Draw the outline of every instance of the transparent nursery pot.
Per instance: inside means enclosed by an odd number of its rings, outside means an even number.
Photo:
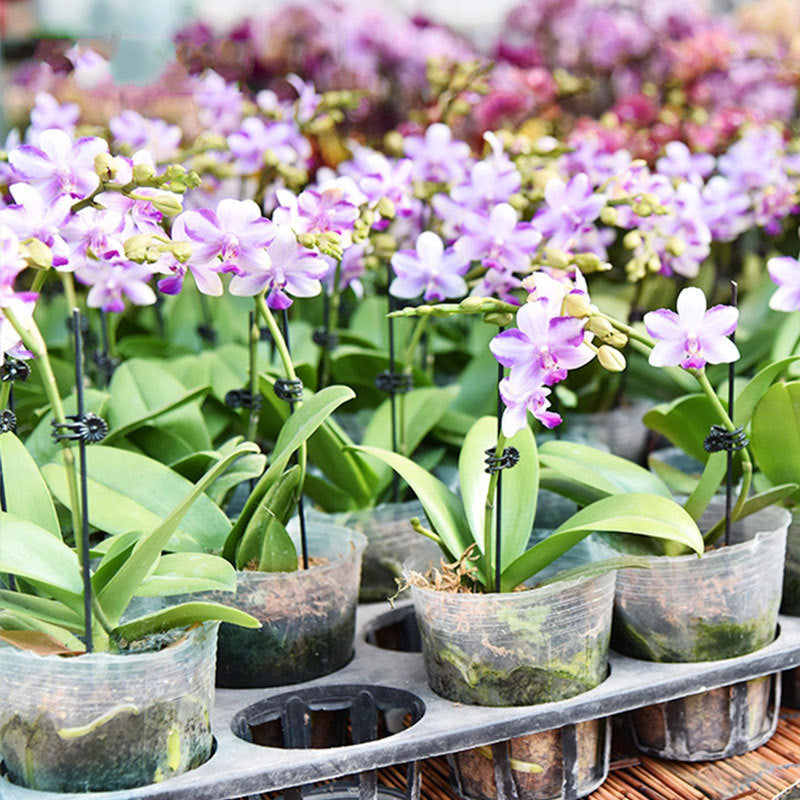
[[[41,656],[0,644],[0,753],[9,781],[35,790],[70,793],[122,790],[162,781],[197,767],[210,757],[213,745],[209,716],[213,704],[215,655],[218,625],[209,623],[189,631],[180,641],[157,651],[124,654],[95,653],[76,657]]]
[[[653,407],[653,402],[636,398],[628,405],[618,407],[607,411],[588,413],[566,414],[567,434],[568,439],[583,440],[590,444],[594,442],[607,446],[611,453],[638,463],[642,461],[645,451],[649,434],[649,430],[642,421],[643,415]]]
[[[421,636],[424,661],[430,686],[435,692],[452,701],[477,705],[498,706],[528,705],[565,699],[596,687],[606,676],[615,573],[608,573],[599,577],[560,582],[527,591],[496,594],[457,594],[412,586],[411,591]],[[406,576],[413,572],[426,572],[430,562],[430,556],[416,556],[403,565]]]
[[[734,524],[731,531],[731,545],[714,549],[701,556],[652,557],[650,569],[621,570],[618,574],[614,614],[614,649],[633,657],[660,662],[694,662],[731,658],[756,651],[774,639],[780,602],[787,526],[791,515],[784,509],[769,507]],[[700,529],[705,530],[719,517],[725,501],[714,499],[712,510],[700,520]]]
[[[367,543],[362,560],[359,602],[382,601],[396,594],[398,588],[396,579],[402,576],[402,563],[419,549],[420,535],[414,531],[408,521],[414,517],[420,518],[425,525],[424,510],[418,500],[409,502],[384,504],[368,509],[332,514],[310,511],[307,519],[325,521],[357,531],[366,536]]]
[[[792,616],[800,616],[800,510],[793,510],[791,522],[787,531],[786,558],[783,585],[783,595],[780,612]]]
[[[254,688],[287,685],[310,680],[331,673],[348,663],[352,657],[361,559],[367,539],[360,533],[333,525],[311,524],[307,534],[311,567],[291,572],[238,571],[236,595],[219,593],[215,600],[247,611],[262,622],[261,629],[247,629],[223,623],[220,628],[217,668],[217,686],[229,688]]]
[[[462,751],[448,756],[456,791],[464,800],[495,800],[498,796],[498,776],[505,789],[502,796],[514,797],[518,800],[576,800],[589,794],[601,785],[608,775],[610,747],[610,720],[606,718],[587,721],[520,737],[493,745]]]

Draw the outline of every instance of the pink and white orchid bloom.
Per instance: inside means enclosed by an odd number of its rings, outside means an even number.
[[[800,261],[790,256],[782,256],[769,259],[767,267],[771,280],[779,287],[770,299],[769,305],[772,309],[785,312],[800,310]]]
[[[696,287],[688,287],[682,290],[677,300],[677,313],[667,309],[661,309],[645,314],[644,321],[647,331],[657,342],[649,357],[649,363],[654,366],[680,366],[686,368],[702,368],[707,364],[729,363],[739,358],[739,352],[735,344],[726,338],[734,332],[738,321],[738,309],[732,306],[717,305],[707,310],[706,298],[702,290]]]

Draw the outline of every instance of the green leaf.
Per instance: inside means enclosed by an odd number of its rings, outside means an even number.
[[[27,520],[50,532],[60,539],[61,533],[52,499],[37,465],[20,440],[11,431],[0,435],[0,459],[4,484],[7,511],[19,517]]]
[[[47,623],[63,627],[80,633],[84,632],[84,624],[83,617],[72,609],[57,601],[17,591],[0,590],[0,607],[8,611],[25,614]]]
[[[129,641],[134,641],[150,634],[158,633],[207,621],[220,621],[248,628],[258,628],[262,625],[257,619],[238,609],[215,603],[197,602],[190,602],[177,605],[137,618],[115,628],[115,633]]]
[[[509,591],[535,574],[594,531],[606,531],[650,536],[685,545],[701,555],[704,550],[704,542],[696,523],[679,505],[669,498],[647,494],[624,494],[604,498],[581,510],[567,520],[549,536],[522,555],[505,570],[501,577],[503,591]]]
[[[502,570],[524,552],[531,533],[535,515],[539,481],[539,464],[534,437],[530,429],[526,426],[507,442],[507,446],[516,448],[520,455],[519,461],[513,468],[504,470],[502,474]],[[485,471],[486,450],[495,448],[497,443],[497,419],[493,417],[482,417],[473,426],[466,437],[459,456],[459,474],[463,505],[473,537],[483,551],[486,501],[491,476]],[[496,514],[490,509],[493,542],[496,535]]]
[[[425,437],[441,420],[458,392],[458,387],[454,385],[445,388],[433,387],[425,387],[406,393],[402,399],[396,401],[405,403],[405,429],[406,455],[412,455]],[[391,402],[387,399],[374,412],[365,430],[362,443],[369,446],[379,447],[387,450],[392,448],[391,431]],[[387,466],[383,466],[377,473],[376,495],[388,487],[392,479],[392,470]],[[398,441],[403,441],[402,432],[398,431]]]
[[[735,400],[734,407],[734,425],[747,425],[750,420],[757,404],[772,384],[790,364],[800,360],[800,356],[792,356],[770,364],[755,375],[738,395]]]
[[[631,493],[652,494],[671,497],[669,489],[660,478],[637,464],[618,456],[598,450],[590,446],[561,440],[551,440],[539,447],[539,459],[542,465],[557,474],[552,477],[550,472],[543,473],[542,482],[543,487],[559,492],[584,503],[612,495]],[[576,490],[568,493],[564,490],[571,486]]]
[[[73,550],[50,532],[33,523],[6,512],[0,512],[0,572],[8,573],[60,589],[75,596],[82,595],[83,585],[77,557]]]
[[[678,494],[689,495],[696,490],[700,480],[692,475],[688,475],[676,467],[658,458],[658,450],[648,456],[648,464],[650,468],[669,488],[673,493]]]
[[[270,515],[266,520],[265,526],[259,533],[259,539],[261,547],[258,559],[258,570],[268,572],[292,572],[298,569],[297,551],[294,544],[283,523],[275,515]]]
[[[199,553],[162,554],[154,571],[139,586],[135,595],[149,597],[166,596],[203,591],[236,591],[236,574],[232,565],[221,557]]]
[[[647,412],[643,418],[644,423],[650,428],[662,434],[673,444],[703,463],[707,461],[709,454],[704,450],[703,443],[712,425],[720,423],[707,397],[702,394],[693,394],[681,398],[669,404],[662,404]]]
[[[31,637],[28,641],[29,646],[22,649],[34,649],[37,641],[42,644],[44,651],[48,649],[47,639],[54,640],[63,646],[59,654],[79,654],[85,652],[85,644],[73,634],[60,625],[53,625],[30,615],[19,612],[2,612],[0,616],[0,631],[6,631],[6,641],[12,641],[14,637],[9,637],[7,633],[12,631],[27,632],[36,632],[43,635],[43,637]],[[22,646],[25,637],[21,637],[16,640],[16,646]]]
[[[326,512],[340,512],[358,509],[357,501],[348,493],[333,484],[325,478],[306,473],[304,485],[304,494],[310,498],[314,504]]]
[[[699,482],[690,496],[684,504],[685,509],[694,520],[699,521],[706,509],[711,499],[717,491],[727,470],[727,452],[719,451],[710,455],[706,463]]]
[[[204,491],[240,456],[250,452],[257,452],[258,448],[255,444],[247,442],[242,444],[208,471],[199,482],[192,487],[190,491],[155,528],[139,539],[128,558],[97,596],[98,601],[112,624],[116,624],[143,582],[158,562],[162,552],[183,518],[194,503],[203,496]]]
[[[469,526],[460,499],[440,481],[410,460],[393,452],[372,447],[363,446],[353,448],[383,461],[393,468],[408,484],[416,495],[423,507],[427,518],[434,532],[439,536],[452,559],[457,559],[473,541]]]
[[[760,468],[773,485],[792,483],[800,484],[800,381],[774,384],[763,396],[757,404],[752,417],[750,446]],[[792,495],[792,500],[795,504],[800,502],[800,489]]]
[[[594,578],[612,571],[623,569],[635,568],[652,569],[652,560],[645,556],[626,555],[601,561],[582,565],[569,569],[560,571],[554,576],[536,584],[536,588],[562,581],[572,580],[580,578]]]
[[[89,520],[94,527],[115,535],[134,530],[148,531],[158,525],[192,488],[192,484],[167,467],[148,457],[116,448],[95,445],[87,449],[87,471],[89,478]],[[200,552],[215,552],[220,550],[230,530],[230,524],[225,514],[207,497],[203,495],[189,511],[176,530],[174,537],[168,544],[168,548]],[[51,490],[61,503],[70,507],[64,466],[49,464],[42,469]]]

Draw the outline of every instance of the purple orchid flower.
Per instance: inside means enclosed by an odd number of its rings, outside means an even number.
[[[568,370],[582,366],[590,361],[594,354],[590,349],[582,346],[584,341],[584,323],[580,319],[562,316],[551,317],[547,303],[531,302],[523,305],[517,313],[517,328],[499,334],[490,342],[490,349],[499,363],[511,370],[509,377],[512,391],[516,394],[522,394],[541,384],[550,386],[566,378]]]
[[[206,70],[197,81],[194,98],[198,106],[198,118],[202,126],[208,129],[226,135],[230,133],[240,125],[243,112],[243,95],[235,84],[226,82],[224,78],[212,70]]]
[[[569,180],[567,184],[555,177],[550,179],[545,188],[545,197],[546,207],[539,210],[534,217],[533,224],[544,236],[548,237],[550,246],[569,250],[574,237],[585,227],[589,225],[597,219],[606,202],[606,195],[593,192],[588,175],[579,173]]]
[[[19,335],[3,313],[2,308],[9,308],[22,323],[27,326],[32,322],[34,305],[38,295],[31,292],[15,292],[14,285],[17,276],[27,265],[20,252],[18,236],[0,220],[0,365],[4,364],[4,358],[6,354],[16,358],[29,358],[33,356],[23,345]]]
[[[767,263],[767,267],[771,280],[779,287],[769,300],[769,307],[777,311],[790,312],[800,309],[800,261],[790,256],[772,257]]]
[[[127,145],[133,152],[144,149],[150,152],[156,161],[162,161],[169,160],[177,154],[182,137],[182,130],[176,125],[171,125],[162,119],[154,118],[146,118],[135,111],[126,108],[118,116],[112,117],[109,121],[109,127],[113,136],[117,143]]]
[[[97,188],[100,181],[94,167],[94,161],[97,154],[109,152],[105,140],[95,137],[82,137],[74,143],[68,134],[61,130],[51,129],[41,132],[38,146],[24,144],[9,153],[9,162],[20,179],[29,183],[39,190],[47,203],[62,195],[78,199],[84,198]]]
[[[108,259],[89,259],[75,270],[75,276],[78,281],[91,287],[87,296],[87,305],[108,312],[120,312],[124,310],[124,299],[125,295],[135,305],[142,306],[155,304],[156,295],[148,283],[152,276],[152,266],[128,261],[122,258],[113,257]]]
[[[551,390],[543,386],[536,386],[527,391],[515,392],[509,378],[503,378],[499,384],[499,392],[505,406],[501,422],[503,435],[508,439],[527,426],[527,410],[548,429],[554,428],[563,421],[559,414],[547,410],[551,405],[547,398]]]
[[[35,97],[35,104],[30,114],[31,126],[25,137],[29,144],[37,144],[40,132],[49,129],[60,129],[72,137],[80,116],[80,107],[75,103],[60,104],[57,99],[47,92],[38,92]]]
[[[479,297],[494,297],[518,306],[519,301],[513,292],[523,286],[522,280],[512,272],[501,268],[493,268],[488,269],[479,282],[475,285],[470,294]]]
[[[516,271],[529,272],[531,256],[536,250],[542,239],[541,233],[533,228],[530,223],[519,222],[517,213],[512,206],[502,203],[493,208],[488,218],[481,214],[469,214],[462,223],[462,235],[454,244],[455,252],[470,261],[481,261],[488,267],[499,267],[511,272]]]
[[[391,263],[396,275],[389,288],[390,293],[396,297],[409,299],[417,297],[424,292],[424,299],[438,301],[448,298],[460,297],[466,294],[467,286],[463,276],[468,270],[469,260],[458,254],[451,248],[445,249],[443,242],[436,234],[430,231],[424,231],[417,237],[415,250],[400,250],[392,256]]]
[[[73,270],[89,261],[97,258],[101,259],[122,258],[124,254],[124,241],[136,232],[129,217],[114,210],[89,207],[72,214],[63,229],[64,239],[69,247],[69,263]]]
[[[311,156],[311,146],[292,123],[280,121],[266,121],[258,117],[249,117],[242,121],[240,127],[227,136],[227,140],[231,153],[237,158],[236,165],[237,169],[245,174],[255,173],[264,167],[264,156],[266,151],[272,151],[281,163],[290,164],[305,164]]]
[[[451,129],[443,123],[434,123],[426,131],[424,137],[420,136],[407,137],[404,142],[404,154],[413,160],[415,171],[415,179],[440,183],[460,182],[464,177],[470,154],[469,145],[465,142],[453,140]]]
[[[472,210],[489,212],[497,203],[505,203],[521,186],[521,175],[514,164],[504,152],[499,137],[488,131],[483,137],[491,145],[491,152],[487,157],[472,166],[468,181],[452,189],[450,195],[454,201]]]
[[[303,81],[297,74],[289,74],[286,78],[287,82],[297,91],[298,95],[296,102],[296,119],[300,124],[304,124],[312,120],[322,100],[322,96],[317,93],[313,83]]]
[[[354,244],[344,250],[339,269],[339,287],[341,291],[351,288],[358,299],[363,298],[364,290],[360,278],[366,273],[365,258],[367,244]],[[336,269],[336,260],[323,254],[322,258],[329,264],[329,270],[324,280],[328,292],[332,292]]]
[[[309,189],[295,195],[287,190],[278,190],[277,195],[280,206],[273,214],[273,220],[278,224],[290,226],[297,234],[307,233],[316,234],[332,232],[342,235],[342,244],[347,247],[350,243],[349,233],[360,214],[356,206],[346,200],[343,190],[337,186],[320,191]]]
[[[383,154],[366,147],[355,147],[353,160],[340,165],[340,172],[345,175],[350,175],[359,185],[372,208],[384,197],[392,201],[396,213],[402,216],[409,216],[413,210],[413,185],[414,163],[409,159],[390,160]]]
[[[656,167],[659,173],[674,178],[683,178],[698,187],[702,187],[704,180],[714,171],[716,164],[715,156],[705,153],[692,153],[684,142],[678,141],[673,141],[666,144],[664,149],[665,155],[656,161]]]
[[[704,367],[706,363],[729,363],[739,358],[738,348],[727,337],[734,332],[738,321],[738,308],[720,304],[706,310],[707,303],[703,291],[696,287],[688,287],[682,290],[677,300],[677,313],[667,309],[661,309],[644,314],[644,321],[647,331],[657,342],[649,357],[649,363],[654,366],[681,366],[687,369]]]
[[[268,264],[266,268],[254,269],[245,275],[238,275],[232,279],[229,288],[231,294],[238,296],[253,296],[268,289],[267,303],[270,308],[280,310],[288,308],[293,302],[286,292],[298,297],[310,297],[321,293],[321,280],[329,270],[329,265],[317,253],[300,246],[292,229],[283,225],[276,225],[274,229],[274,237],[267,248],[268,256]]]
[[[163,293],[173,295],[181,291],[186,273],[190,272],[199,291],[204,294],[211,296],[222,296],[224,289],[219,273],[222,265],[217,262],[211,261],[203,263],[197,263],[194,258],[194,253],[188,262],[181,262],[172,253],[167,252],[153,266],[154,271],[169,276],[158,281],[157,288]],[[185,217],[181,215],[173,221],[171,232],[171,240],[187,242],[191,241],[184,227]]]
[[[8,190],[16,203],[0,211],[0,219],[22,240],[29,238],[38,239],[51,249],[53,257],[53,266],[57,269],[66,267],[69,260],[69,247],[62,236],[61,231],[70,214],[71,199],[63,195],[57,198],[51,204],[46,204],[40,193],[33,187],[25,183],[15,183]]]
[[[264,272],[270,268],[270,258],[265,248],[271,243],[275,235],[274,225],[263,217],[257,204],[251,200],[238,200],[227,198],[220,201],[215,212],[210,209],[202,209],[195,211],[186,211],[177,217],[193,247],[192,262],[201,265],[222,260],[221,270],[239,275]]]

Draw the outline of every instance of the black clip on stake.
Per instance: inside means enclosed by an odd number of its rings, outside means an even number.
[[[99,442],[105,437],[108,431],[107,423],[97,415],[85,411],[82,336],[75,336],[75,365],[77,413],[67,417],[71,422],[52,422],[52,435],[55,441],[77,441],[79,453],[81,524],[81,559],[84,589],[85,644],[87,653],[93,652],[92,629],[92,594],[89,545],[88,499],[88,481],[86,461],[86,444]],[[81,330],[81,312],[75,308],[72,317],[73,330]]]

